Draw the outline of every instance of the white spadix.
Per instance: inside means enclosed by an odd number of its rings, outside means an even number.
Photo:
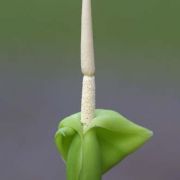
[[[94,77],[95,71],[94,55],[93,38],[92,20],[91,9],[91,0],[82,0],[82,7],[81,28],[81,69],[84,76],[83,79],[82,89],[81,110],[81,121],[85,127],[89,125],[94,116],[95,110],[95,75]]]

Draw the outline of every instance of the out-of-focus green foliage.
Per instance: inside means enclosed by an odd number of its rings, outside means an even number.
[[[112,2],[108,0],[98,1],[93,1],[93,10],[95,37],[96,38],[103,43],[109,41],[116,42],[121,41],[121,42],[129,45],[133,43],[141,45],[149,43],[149,45],[155,44],[160,45],[160,44],[164,45],[168,44],[179,47],[180,38],[179,34],[180,28],[179,20],[180,14],[179,7],[180,9],[180,0],[135,0],[117,0]],[[81,1],[81,0],[35,0],[0,0],[0,38],[1,42],[14,42],[18,41],[27,42],[55,42],[60,41],[64,43],[70,42],[75,44],[79,40],[80,32]]]

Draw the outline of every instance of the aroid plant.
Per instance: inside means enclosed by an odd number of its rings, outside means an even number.
[[[67,180],[101,180],[102,175],[123,159],[128,155],[133,152],[145,143],[152,135],[151,131],[130,121],[117,112],[111,110],[99,109],[95,109],[95,70],[94,59],[93,38],[92,27],[91,4],[91,0],[83,0],[82,5],[82,12],[81,43],[81,67],[83,75],[82,95],[81,106],[81,112],[74,114],[63,119],[60,123],[57,131],[55,135],[55,141],[58,150],[66,164]]]

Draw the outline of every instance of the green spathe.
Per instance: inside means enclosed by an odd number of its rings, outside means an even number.
[[[55,140],[58,150],[62,156],[63,160],[66,162],[67,174],[67,180],[100,180],[103,173],[107,171],[119,162],[125,157],[136,150],[141,146],[151,137],[153,133],[149,130],[134,123],[130,121],[118,113],[111,110],[97,109],[95,113],[95,117],[92,121],[88,128],[84,129],[80,121],[80,113],[77,113],[63,119],[60,123],[57,131],[55,135]]]

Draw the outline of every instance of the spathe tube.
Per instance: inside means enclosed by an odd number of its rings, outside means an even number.
[[[59,125],[58,129],[55,135],[55,140],[58,150],[62,156],[66,164],[67,168],[67,180],[100,180],[103,174],[109,170],[114,166],[121,161],[127,156],[142,146],[145,142],[149,140],[153,133],[149,130],[130,121],[128,119],[116,112],[111,110],[97,109],[95,113],[95,117],[92,121],[89,127],[84,131],[82,125],[80,121],[80,113],[77,113],[66,118],[61,121]]]

